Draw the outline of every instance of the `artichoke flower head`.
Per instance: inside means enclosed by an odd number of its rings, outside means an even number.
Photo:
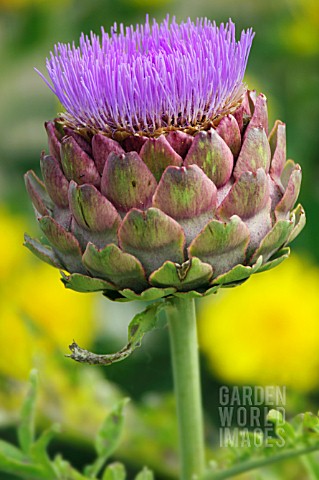
[[[81,36],[79,46],[58,44],[47,60],[48,80],[40,74],[66,110],[59,117],[45,125],[48,136],[49,155],[41,155],[42,181],[30,170],[25,176],[27,190],[34,206],[40,227],[46,239],[43,243],[26,236],[25,245],[41,259],[63,271],[63,281],[67,287],[82,292],[101,291],[110,299],[124,301],[137,299],[152,300],[170,295],[196,297],[215,292],[221,287],[235,286],[246,280],[251,274],[272,268],[290,255],[288,245],[304,227],[305,219],[303,208],[295,205],[300,190],[301,168],[286,158],[285,124],[277,120],[269,134],[266,96],[245,89],[243,78],[254,33],[250,29],[242,32],[239,41],[235,37],[235,26],[231,21],[218,27],[205,18],[179,24],[166,18],[161,24],[148,22],[135,28],[114,25],[109,35],[102,29],[101,35]]]

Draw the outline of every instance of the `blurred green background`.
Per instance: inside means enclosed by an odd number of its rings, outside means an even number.
[[[56,0],[52,2],[37,0],[0,0],[0,128],[0,249],[0,437],[15,441],[14,428],[30,368],[36,366],[40,375],[40,427],[54,420],[62,423],[62,433],[52,447],[52,452],[60,451],[78,467],[94,456],[91,441],[100,423],[116,399],[124,394],[131,397],[125,436],[116,458],[123,459],[132,474],[145,464],[154,469],[159,480],[173,478],[177,470],[175,418],[167,330],[158,330],[149,335],[141,349],[123,363],[102,370],[80,366],[63,357],[73,337],[83,346],[99,352],[113,351],[125,344],[127,323],[144,306],[136,304],[117,305],[97,295],[83,295],[65,290],[59,280],[59,272],[39,262],[22,248],[23,232],[38,233],[32,210],[23,186],[23,173],[32,167],[38,173],[40,152],[46,148],[46,135],[42,124],[56,115],[58,107],[57,100],[34,71],[33,66],[45,73],[45,59],[55,42],[76,42],[81,33],[98,32],[101,25],[107,30],[114,21],[130,24],[144,22],[146,12],[160,20],[168,13],[182,19],[206,16],[219,22],[232,18],[239,31],[251,25],[256,33],[245,78],[249,88],[264,92],[268,96],[271,124],[277,117],[287,123],[288,156],[301,164],[304,176],[301,197],[308,219],[307,227],[294,243],[292,259],[274,270],[254,278],[236,290],[223,292],[198,304],[206,430],[209,448],[218,455],[218,387],[222,385],[287,385],[287,416],[308,410],[317,412],[319,403],[319,152],[319,6],[317,0],[260,1],[256,0],[196,0],[173,1],[157,0]],[[299,480],[307,478],[302,465],[296,461],[268,469],[260,478]],[[242,478],[258,478],[253,474]],[[10,479],[1,474],[0,479]]]

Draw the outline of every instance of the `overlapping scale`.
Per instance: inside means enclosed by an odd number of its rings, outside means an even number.
[[[281,121],[276,122],[268,137],[268,118],[266,97],[248,91],[238,108],[202,130],[164,129],[151,137],[143,134],[109,136],[104,133],[74,130],[60,121],[46,123],[50,155],[41,155],[41,169],[44,183],[32,170],[25,175],[26,188],[33,204],[41,228],[49,243],[37,241],[26,236],[25,245],[43,261],[68,272],[63,275],[63,282],[69,288],[79,291],[101,291],[112,300],[125,301],[137,299],[149,301],[169,295],[198,297],[216,292],[217,288],[238,285],[254,273],[272,268],[288,257],[289,250],[286,246],[299,234],[305,223],[305,214],[300,204],[294,208],[300,189],[301,169],[291,160],[286,161],[286,137],[285,126]]]

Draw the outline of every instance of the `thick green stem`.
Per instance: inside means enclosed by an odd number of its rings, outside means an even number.
[[[167,309],[167,313],[169,324],[171,351],[175,394],[176,400],[178,422],[181,466],[181,480],[191,480],[194,475],[199,476],[203,475],[205,468],[203,422],[201,394],[199,362],[195,305],[193,299],[186,299],[176,298],[170,301],[171,307]]]

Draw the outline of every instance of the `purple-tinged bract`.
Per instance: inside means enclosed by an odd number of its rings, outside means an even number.
[[[199,19],[194,23],[189,19],[184,23],[179,24],[167,17],[160,25],[154,20],[151,25],[147,19],[145,25],[138,25],[134,28],[114,25],[110,35],[102,29],[101,38],[91,32],[90,37],[81,35],[79,48],[73,45],[58,44],[47,61],[47,69],[51,82],[45,80],[67,111],[64,117],[75,126],[89,127],[103,131],[122,128],[132,132],[140,131],[153,132],[161,127],[174,126],[179,127],[194,126],[211,120],[237,106],[244,92],[243,78],[253,37],[252,30],[243,31],[238,42],[235,37],[235,25],[230,21],[225,25],[218,26],[206,19]]]

